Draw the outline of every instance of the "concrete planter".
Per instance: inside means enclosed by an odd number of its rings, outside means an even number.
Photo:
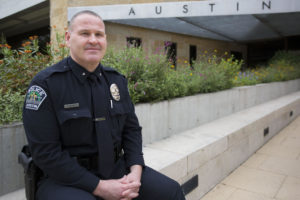
[[[200,94],[161,102],[153,104],[140,104],[136,106],[136,112],[143,129],[143,143],[146,144],[154,142],[200,125],[206,123],[242,110],[271,100],[288,94],[300,90],[300,79],[294,80],[283,82],[277,82],[266,84],[261,84],[253,86],[248,86],[238,87],[228,90],[217,92],[216,93]]]
[[[257,86],[247,86],[234,88],[229,90],[206,94],[202,94],[165,101],[153,104],[140,104],[136,106],[136,112],[143,129],[143,143],[148,144],[179,133],[206,123],[242,110],[300,90],[300,79],[290,81],[256,85]],[[0,175],[1,179],[0,184],[0,196],[18,189],[24,187],[23,175],[23,171],[21,167],[17,162],[17,156],[26,141],[25,135],[22,123],[15,124],[0,127]]]
[[[0,127],[0,178],[0,196],[7,193],[14,191],[17,189],[24,187],[23,171],[21,167],[17,161],[17,156],[21,150],[22,146],[26,143],[26,140],[23,125],[22,123],[16,123],[14,124]]]

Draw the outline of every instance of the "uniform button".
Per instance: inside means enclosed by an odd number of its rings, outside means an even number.
[[[84,72],[81,74],[84,76],[87,74]]]
[[[73,113],[73,116],[77,116],[77,113]]]
[[[102,73],[99,73],[100,76],[102,76]]]

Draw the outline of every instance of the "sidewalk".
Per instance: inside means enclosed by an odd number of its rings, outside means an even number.
[[[300,117],[298,117],[274,137],[243,164],[227,177],[212,190],[205,195],[201,200],[300,200]]]

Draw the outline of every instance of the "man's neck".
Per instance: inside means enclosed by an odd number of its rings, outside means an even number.
[[[86,69],[86,70],[90,72],[94,72],[98,66],[100,64],[98,63],[99,64],[94,65],[96,64],[85,65],[79,64]]]
[[[80,62],[80,61],[75,59],[75,58],[71,56],[72,59],[78,64],[84,68],[89,72],[94,72],[98,66],[100,64],[98,63],[86,63]]]

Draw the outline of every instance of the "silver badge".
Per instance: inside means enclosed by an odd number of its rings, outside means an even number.
[[[120,95],[118,86],[114,83],[112,85],[111,83],[110,90],[111,94],[114,100],[119,101],[120,99]]]

